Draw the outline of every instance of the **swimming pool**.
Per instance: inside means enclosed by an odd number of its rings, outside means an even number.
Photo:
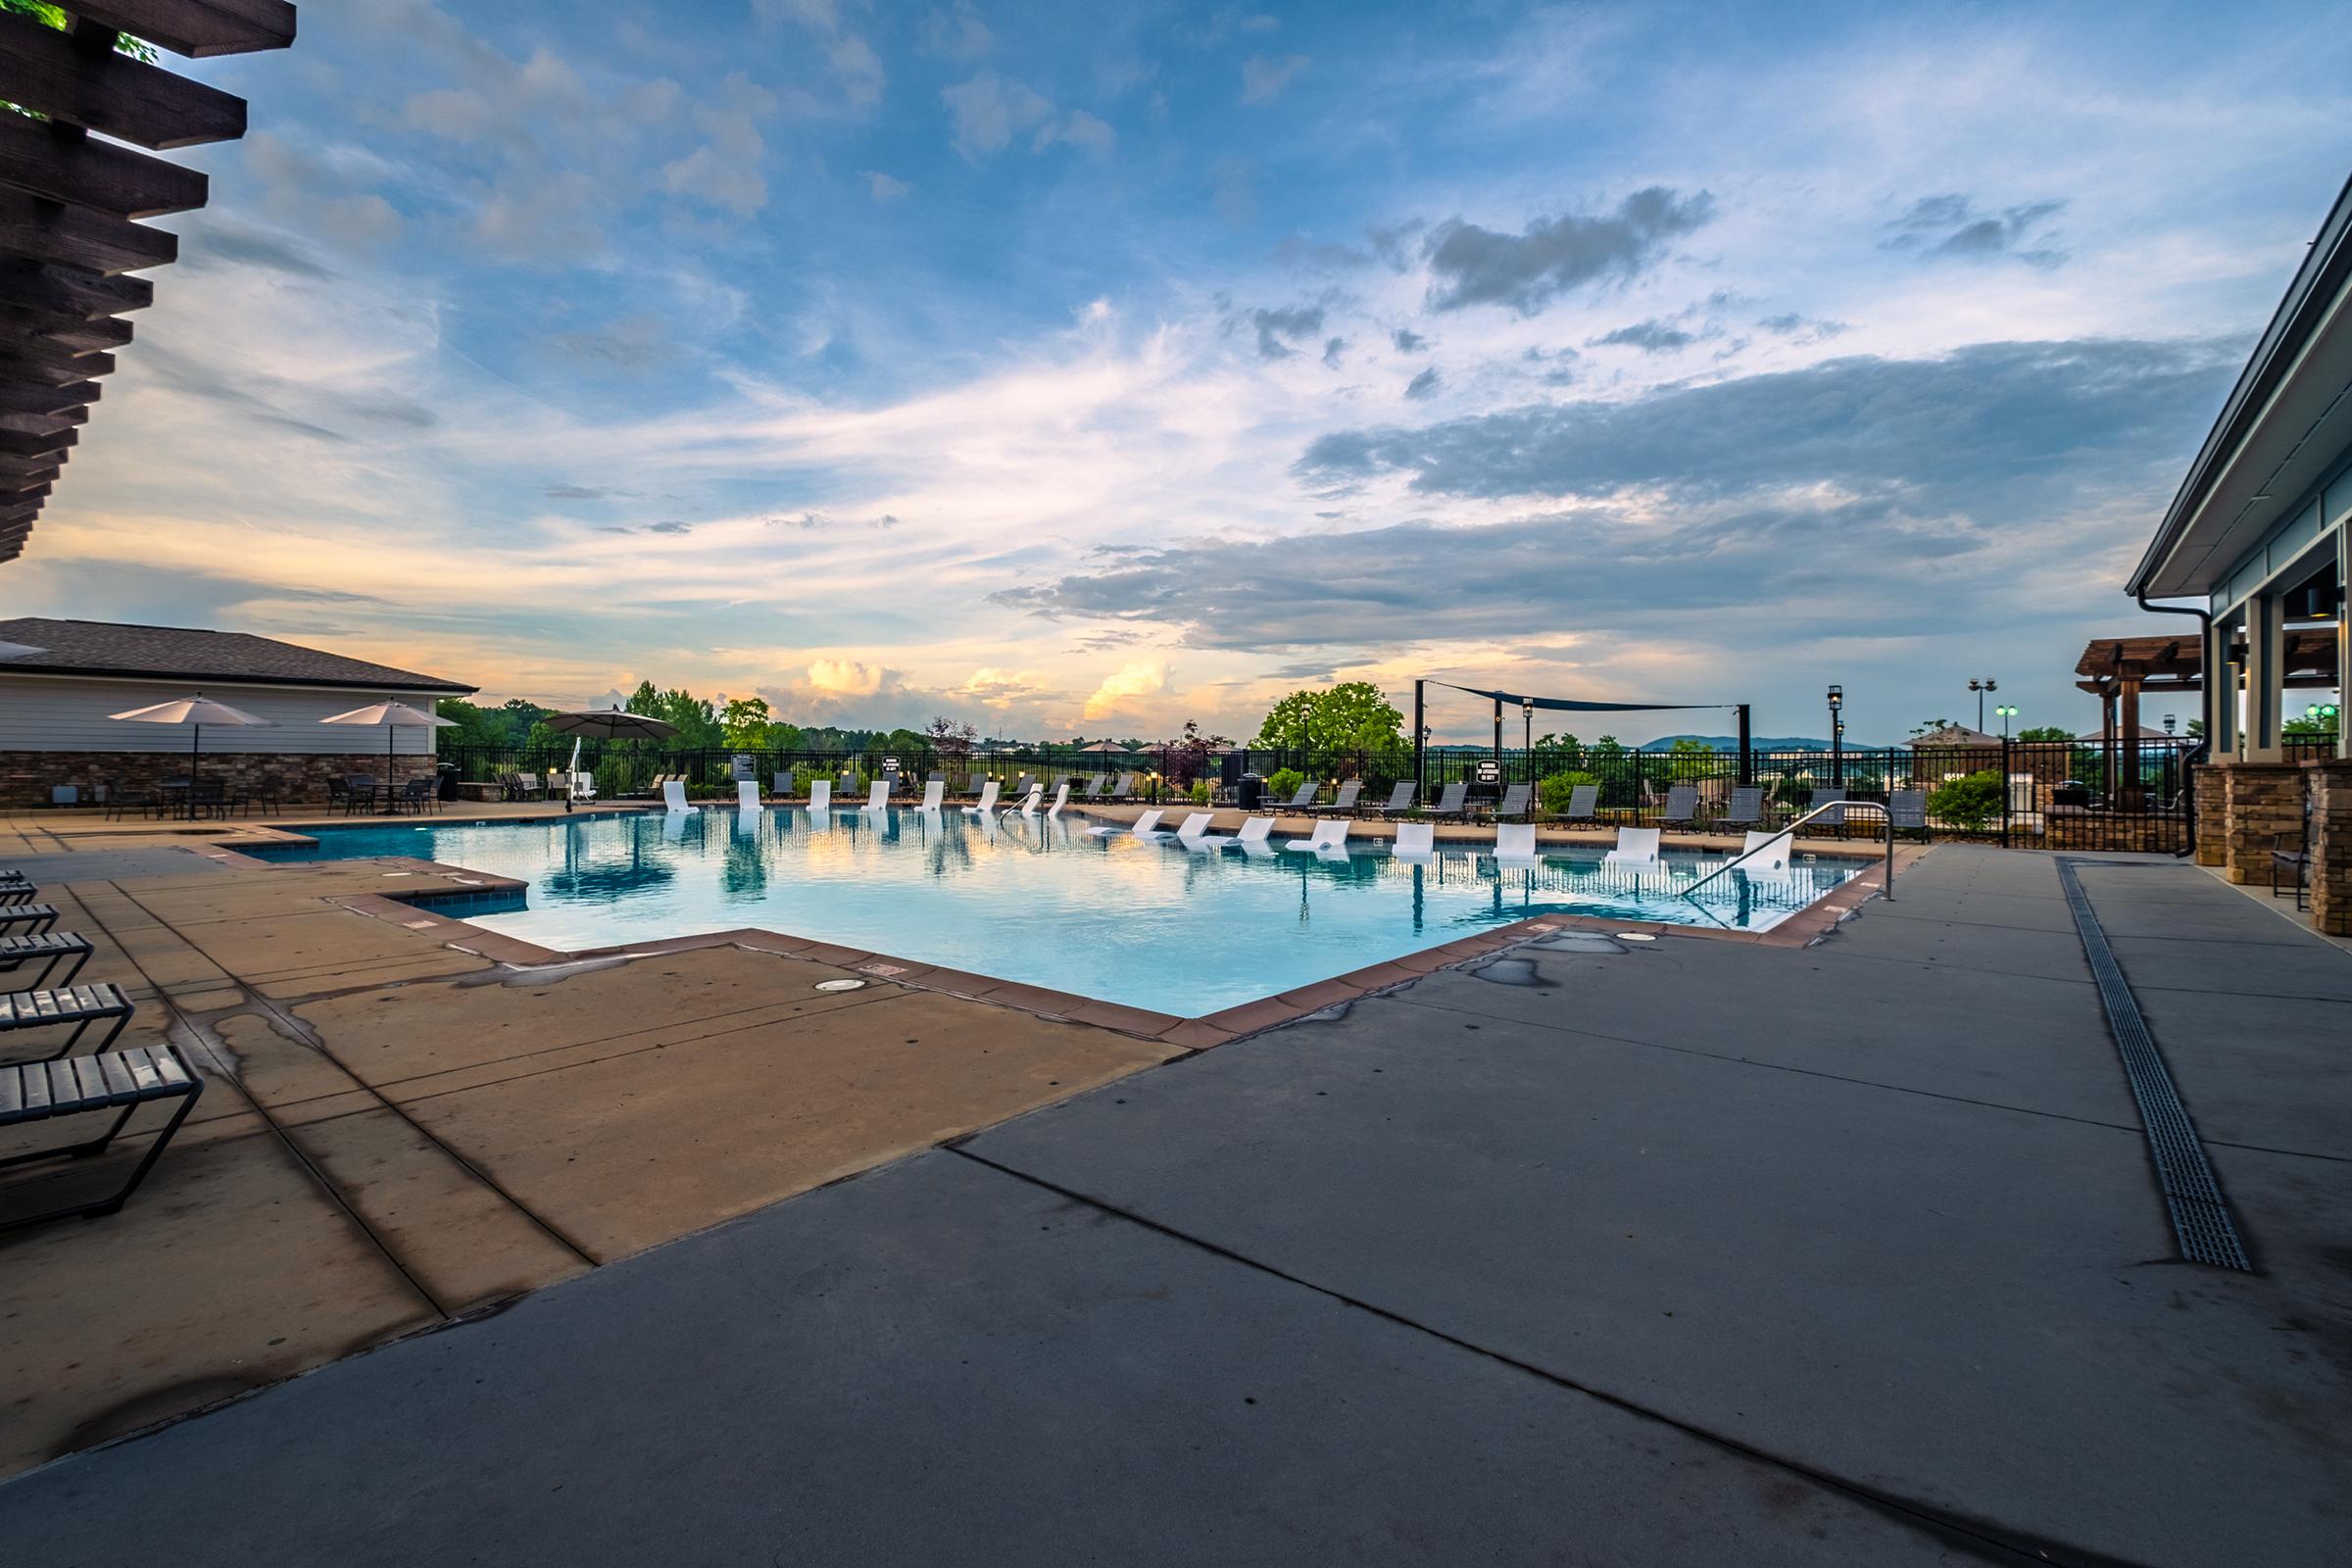
[[[537,822],[436,822],[307,829],[318,845],[244,849],[279,860],[408,856],[527,881],[526,906],[451,909],[455,916],[547,948],[569,951],[743,927],[762,928],[1188,1016],[1200,1015],[1533,916],[1551,912],[1764,930],[1853,875],[1865,862],[1846,858],[1799,859],[1786,875],[1719,877],[1695,904],[1680,893],[1722,860],[1670,854],[1661,869],[1637,875],[1600,866],[1598,850],[1553,853],[1533,865],[1501,865],[1465,848],[1417,864],[1367,844],[1345,856],[1192,850],[1176,844],[1089,836],[1085,820],[842,811],[814,819],[803,808],[580,815]]]

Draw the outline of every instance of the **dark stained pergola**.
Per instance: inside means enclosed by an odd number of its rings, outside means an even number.
[[[2103,741],[2111,799],[2118,779],[2137,780],[2142,725],[2140,710],[2142,699],[2176,693],[2196,693],[2209,736],[2213,720],[2206,705],[2200,637],[2190,636],[2145,636],[2092,640],[2077,665],[2078,687],[2101,699]],[[2291,628],[2284,635],[2286,688],[2337,688],[2336,634],[2331,627]]]
[[[130,342],[133,327],[122,316],[152,303],[153,283],[134,274],[177,259],[177,236],[141,220],[200,209],[208,197],[207,175],[134,149],[165,151],[242,137],[246,124],[245,101],[116,50],[123,34],[184,57],[201,58],[287,47],[296,33],[295,8],[284,0],[63,0],[73,27],[65,32],[15,13],[0,13],[0,99],[45,118],[0,110],[0,563],[19,558],[114,364],[114,351]]]

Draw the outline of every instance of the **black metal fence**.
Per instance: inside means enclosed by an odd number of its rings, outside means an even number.
[[[1884,800],[1892,791],[1917,790],[1927,795],[1932,834],[2031,847],[2181,852],[2189,844],[2190,762],[2201,742],[2168,739],[2138,742],[2008,742],[1970,748],[1919,747],[1738,753],[1710,751],[1648,752],[1589,746],[1492,751],[1394,748],[1353,751],[1238,750],[1170,746],[1115,755],[1054,747],[891,752],[669,750],[644,742],[584,743],[579,758],[605,797],[654,795],[657,778],[679,777],[694,797],[732,799],[738,765],[767,788],[788,769],[799,791],[818,777],[834,780],[837,795],[862,796],[871,781],[893,771],[913,791],[936,771],[960,795],[977,775],[1010,789],[1026,774],[1050,790],[1062,781],[1134,774],[1132,793],[1146,801],[1230,804],[1253,774],[1268,801],[1286,804],[1303,782],[1317,782],[1325,802],[1340,782],[1357,781],[1365,808],[1386,803],[1396,784],[1417,781],[1419,801],[1434,805],[1449,783],[1462,782],[1472,807],[1493,807],[1510,784],[1530,784],[1538,815],[1559,813],[1577,785],[1595,786],[1600,823],[1657,825],[1677,786],[1694,791],[1698,827],[1728,816],[1735,788],[1761,790],[1769,820],[1784,820],[1804,811],[1820,789],[1843,788],[1851,800]],[[571,748],[534,750],[458,748],[442,753],[458,778],[488,785],[517,771],[538,776],[568,766]]]

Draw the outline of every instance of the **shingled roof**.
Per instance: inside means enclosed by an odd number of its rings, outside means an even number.
[[[243,633],[65,619],[22,618],[0,620],[0,642],[33,649],[9,658],[9,649],[0,646],[0,676],[13,672],[161,678],[182,681],[470,694],[474,686]]]

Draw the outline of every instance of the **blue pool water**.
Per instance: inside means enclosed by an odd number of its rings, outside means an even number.
[[[1601,868],[1598,850],[1550,855],[1534,865],[1504,866],[1465,849],[1417,865],[1367,845],[1345,857],[1191,850],[1176,844],[1089,836],[1084,819],[1005,818],[840,811],[816,819],[799,809],[582,815],[559,821],[316,827],[317,845],[246,852],[276,860],[404,856],[511,876],[530,884],[520,909],[484,900],[453,915],[551,949],[573,950],[753,926],[1190,1016],[1310,983],[1534,915],[1555,912],[1761,930],[1809,904],[1860,868],[1854,859],[1799,860],[1787,875],[1719,877],[1694,905],[1680,893],[1721,860],[1671,855],[1662,869],[1639,875]]]

